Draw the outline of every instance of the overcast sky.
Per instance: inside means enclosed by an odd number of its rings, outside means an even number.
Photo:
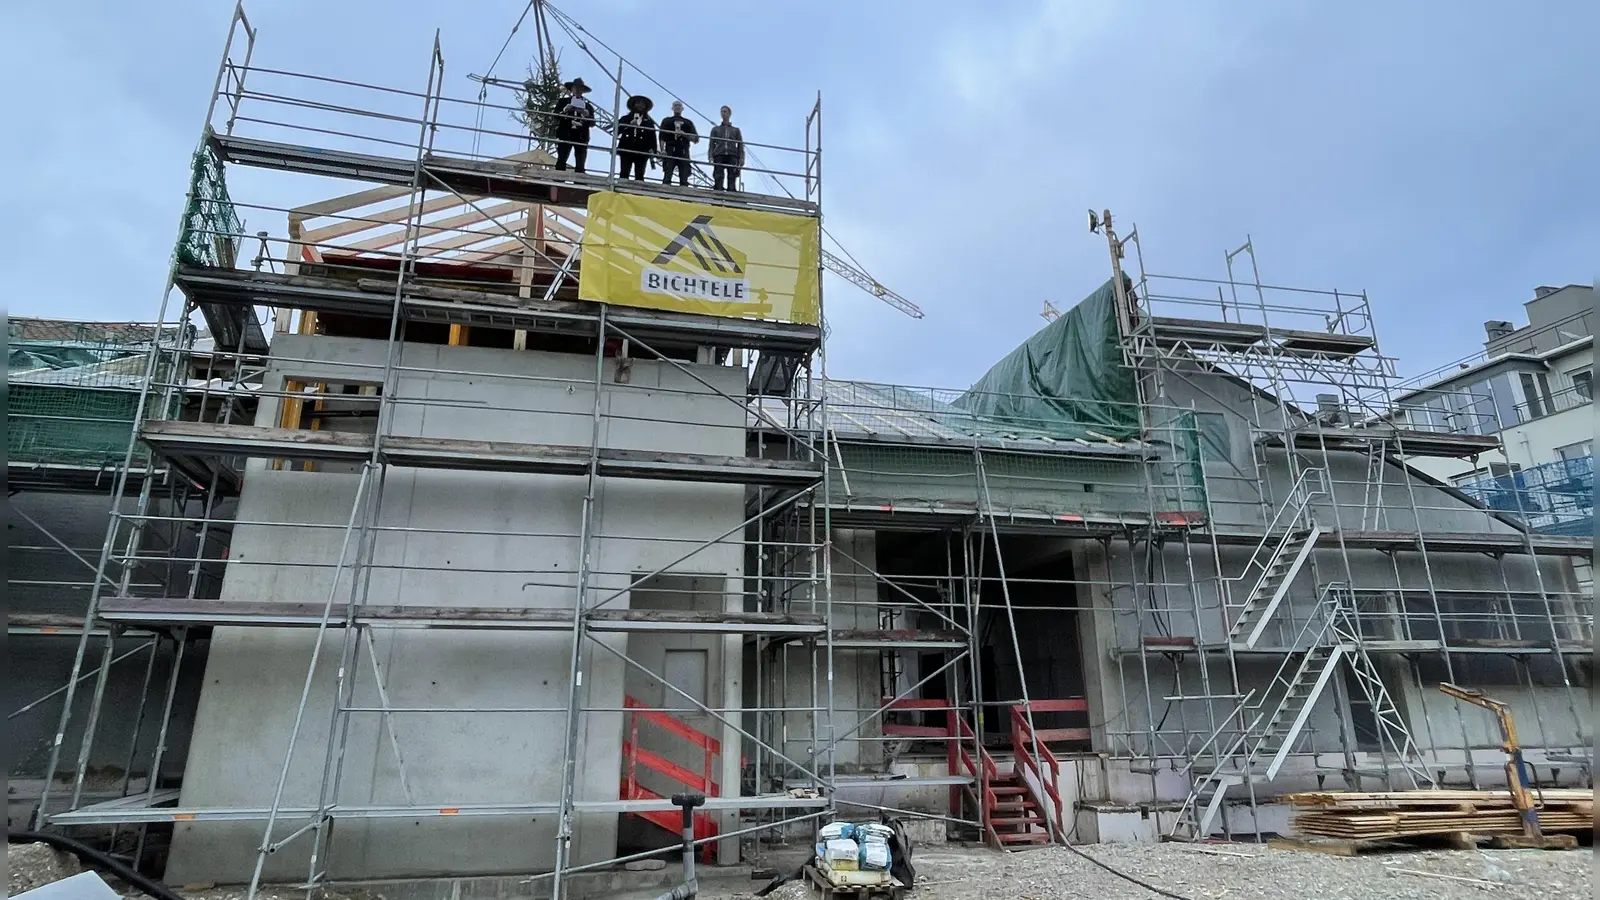
[[[962,388],[1037,327],[1044,300],[1066,308],[1109,277],[1105,242],[1085,231],[1085,209],[1110,207],[1125,227],[1137,223],[1152,270],[1220,278],[1224,253],[1252,235],[1267,282],[1370,293],[1384,350],[1414,373],[1482,349],[1484,319],[1520,321],[1535,285],[1593,281],[1600,265],[1600,2],[1504,3],[1484,0],[1156,2],[1054,2],[566,0],[558,4],[598,37],[702,110],[730,104],[748,139],[795,146],[818,90],[825,104],[826,227],[876,276],[928,311],[915,322],[831,276],[827,284],[831,375]],[[12,200],[0,222],[0,274],[12,315],[152,320],[232,4],[218,0],[149,3],[7,0],[0,14],[0,62],[11,125],[0,148]],[[255,64],[421,90],[436,27],[441,30],[449,95],[469,98],[525,5],[524,0],[286,2],[247,5],[260,36]],[[235,168],[236,190],[284,207],[344,191]],[[530,27],[515,36],[494,74],[519,77],[535,49]],[[562,35],[564,71],[606,84],[600,68]],[[256,216],[249,230],[283,228]]]

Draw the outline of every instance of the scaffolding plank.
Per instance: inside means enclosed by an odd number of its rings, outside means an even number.
[[[1342,358],[1350,357],[1375,346],[1375,340],[1371,336],[1340,333],[1282,329],[1272,328],[1271,335],[1276,341],[1278,351],[1293,355]]]
[[[6,467],[8,489],[12,491],[32,491],[52,493],[85,493],[109,495],[114,487],[120,466],[79,465],[8,460]],[[147,466],[136,466],[129,469],[125,490],[128,495],[138,494],[144,480],[152,474]],[[163,467],[153,472],[158,484],[165,484],[169,474]]]
[[[1372,448],[1380,448],[1392,452],[1402,452],[1407,456],[1447,458],[1460,458],[1480,454],[1500,447],[1498,436],[1395,428],[1391,426],[1361,427],[1309,425],[1298,428],[1292,433],[1291,439],[1296,449],[1305,450],[1366,451]],[[1276,432],[1260,438],[1266,446],[1282,447],[1285,438]]]
[[[903,649],[908,650],[963,649],[968,648],[968,640],[956,631],[875,630],[845,629],[834,631],[832,645],[835,649]]]
[[[1171,344],[1185,342],[1197,342],[1216,346],[1240,348],[1250,347],[1264,340],[1268,330],[1263,326],[1246,323],[1156,316],[1148,319],[1146,324],[1151,338],[1159,344]]]
[[[283,627],[316,627],[322,620],[324,603],[166,598],[112,597],[101,600],[100,618],[106,622],[164,625],[257,625]],[[591,610],[586,616],[591,630],[620,632],[666,630],[686,632],[816,634],[824,630],[821,616],[755,612],[679,611],[616,608]],[[360,625],[441,629],[492,629],[550,631],[569,631],[572,626],[572,610],[555,608],[457,607],[368,605],[360,608],[355,617]],[[343,628],[343,605],[337,604],[329,626]]]
[[[1593,542],[1590,538],[1539,533],[1527,534],[1519,532],[1423,532],[1344,530],[1343,545],[1351,549],[1373,549],[1391,552],[1418,551],[1425,544],[1429,552],[1488,553],[1527,554],[1530,543],[1535,553],[1545,555],[1593,557]],[[1219,544],[1235,546],[1254,546],[1262,539],[1259,531],[1219,531],[1215,537]],[[1340,545],[1339,533],[1329,531],[1318,539],[1317,548],[1337,549]]]
[[[174,281],[192,301],[243,306],[268,306],[388,318],[392,313],[395,281],[374,278],[344,279],[185,265],[178,269]],[[528,298],[493,291],[408,284],[402,307],[407,319],[475,324],[491,320],[499,327],[592,336],[598,328],[598,305],[587,301]],[[801,355],[814,349],[821,339],[819,326],[612,306],[607,317],[610,323],[654,345],[677,347],[706,344],[754,348]]]
[[[177,802],[178,790],[157,792],[157,805],[143,805],[143,794],[47,816],[50,823],[56,826],[219,821],[265,821],[273,812],[265,807],[213,808],[166,807],[160,804]],[[327,809],[332,819],[476,817],[547,815],[558,813],[561,806],[555,802],[411,806],[337,805]],[[702,808],[709,810],[766,809],[818,809],[827,807],[831,800],[819,797],[799,798],[782,794],[739,797],[707,797]],[[668,799],[578,801],[573,804],[578,811],[604,813],[630,813],[678,810]],[[318,812],[310,807],[282,807],[275,814],[279,821],[310,821]]]
[[[641,181],[612,183],[609,177],[556,170],[541,162],[510,159],[478,160],[428,153],[423,160],[424,171],[460,194],[586,208],[590,195],[609,190],[726,206],[815,216],[819,205],[803,199],[746,192],[717,192],[694,188],[675,188]],[[227,135],[212,135],[212,142],[223,160],[248,166],[400,186],[412,184],[417,160],[318,148],[284,142]]]
[[[172,420],[144,422],[139,435],[150,447],[187,469],[183,461],[228,456],[336,461],[359,464],[372,454],[371,436],[362,434]],[[588,471],[590,447],[393,435],[382,438],[382,457],[388,464],[411,468],[465,470],[529,474],[583,475]],[[798,487],[809,486],[821,478],[821,463],[658,451],[599,448],[598,473],[606,477]]]

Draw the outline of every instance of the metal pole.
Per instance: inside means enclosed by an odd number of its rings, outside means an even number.
[[[599,485],[598,467],[603,417],[603,391],[608,305],[601,303],[596,337],[590,446],[585,490],[581,510],[577,587],[573,611],[571,653],[569,663],[569,693],[562,761],[562,780],[551,900],[561,900],[563,893],[563,874],[569,860],[574,827],[577,755],[583,693],[583,681],[585,621],[597,492]],[[617,87],[620,93],[620,73]]]

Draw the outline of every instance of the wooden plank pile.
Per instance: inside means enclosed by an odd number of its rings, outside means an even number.
[[[1521,835],[1521,820],[1508,791],[1416,790],[1378,793],[1336,792],[1307,792],[1287,795],[1286,800],[1295,811],[1293,826],[1303,835],[1354,840],[1379,840],[1435,835]],[[1541,828],[1547,833],[1593,830],[1594,826],[1594,792],[1578,789],[1548,789],[1536,791]]]

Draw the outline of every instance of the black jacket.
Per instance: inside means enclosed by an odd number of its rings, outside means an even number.
[[[688,158],[690,145],[698,141],[699,137],[693,121],[685,117],[674,115],[663,119],[659,125],[660,136],[663,155]]]
[[[572,108],[571,103],[574,98],[569,96],[558,101],[551,111],[556,118],[555,135],[556,139],[585,143],[589,141],[591,128],[595,122],[594,104],[587,102],[580,108]]]
[[[655,121],[646,113],[630,113],[618,120],[618,147],[622,152],[643,153],[655,153],[657,149],[657,134]]]

